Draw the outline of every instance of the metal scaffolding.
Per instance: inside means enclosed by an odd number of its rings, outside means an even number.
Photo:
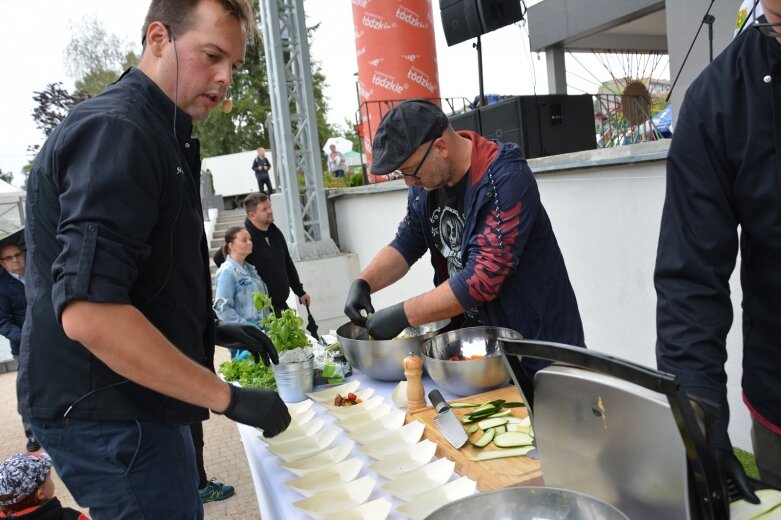
[[[267,67],[272,114],[272,150],[287,209],[291,255],[295,260],[315,258],[339,254],[338,249],[330,234],[323,182],[312,79],[303,0],[260,0],[259,6]],[[299,188],[299,175],[303,175],[304,184],[303,191]]]

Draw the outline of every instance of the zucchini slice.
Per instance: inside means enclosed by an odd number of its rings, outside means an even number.
[[[466,402],[453,402],[448,404],[452,408],[475,408],[479,406],[478,404]]]
[[[493,440],[494,445],[501,448],[512,448],[532,445],[533,442],[532,437],[525,433],[519,432],[508,432],[497,435]]]
[[[491,451],[483,451],[469,460],[476,461],[483,461],[508,457],[524,456],[535,447],[532,446],[526,446],[517,448]]]
[[[477,440],[471,443],[477,447],[482,448],[486,446],[494,439],[495,435],[495,429],[490,429],[485,431],[483,435]]]
[[[506,417],[510,415],[511,415],[511,410],[502,410],[487,417],[490,418]]]
[[[473,424],[466,428],[466,432],[469,434],[473,433],[479,430],[479,425],[477,424]]]
[[[487,419],[479,422],[478,425],[483,430],[488,430],[488,429],[507,424],[508,423],[507,418],[501,417],[499,418]]]

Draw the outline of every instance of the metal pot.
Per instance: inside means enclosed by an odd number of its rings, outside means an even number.
[[[338,341],[342,348],[345,356],[355,368],[372,378],[384,381],[401,381],[404,377],[403,360],[410,352],[420,356],[420,346],[448,324],[450,320],[445,320],[415,327],[410,327],[406,329],[396,338],[389,340],[369,340],[367,329],[349,322],[339,327],[336,332]]]
[[[472,520],[476,518],[487,518],[487,512],[493,520],[535,519],[540,520],[630,520],[626,516],[613,506],[594,497],[573,491],[563,489],[543,487],[515,487],[480,493],[454,501],[438,509],[425,518],[428,520]]]

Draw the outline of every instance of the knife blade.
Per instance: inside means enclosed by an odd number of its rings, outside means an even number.
[[[437,412],[434,421],[436,426],[450,444],[456,448],[460,448],[467,442],[468,437],[463,427],[439,391],[435,389],[429,392],[428,397]]]

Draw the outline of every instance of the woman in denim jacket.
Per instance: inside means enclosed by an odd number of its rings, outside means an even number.
[[[225,240],[222,251],[226,259],[217,271],[216,278],[216,294],[213,308],[221,321],[231,323],[245,323],[254,325],[261,329],[260,320],[267,315],[268,311],[259,312],[253,303],[252,292],[260,292],[268,296],[268,291],[266,285],[259,276],[255,267],[244,261],[252,251],[252,241],[247,230],[241,227],[231,227],[226,231]],[[236,356],[238,350],[230,349],[232,358]]]

